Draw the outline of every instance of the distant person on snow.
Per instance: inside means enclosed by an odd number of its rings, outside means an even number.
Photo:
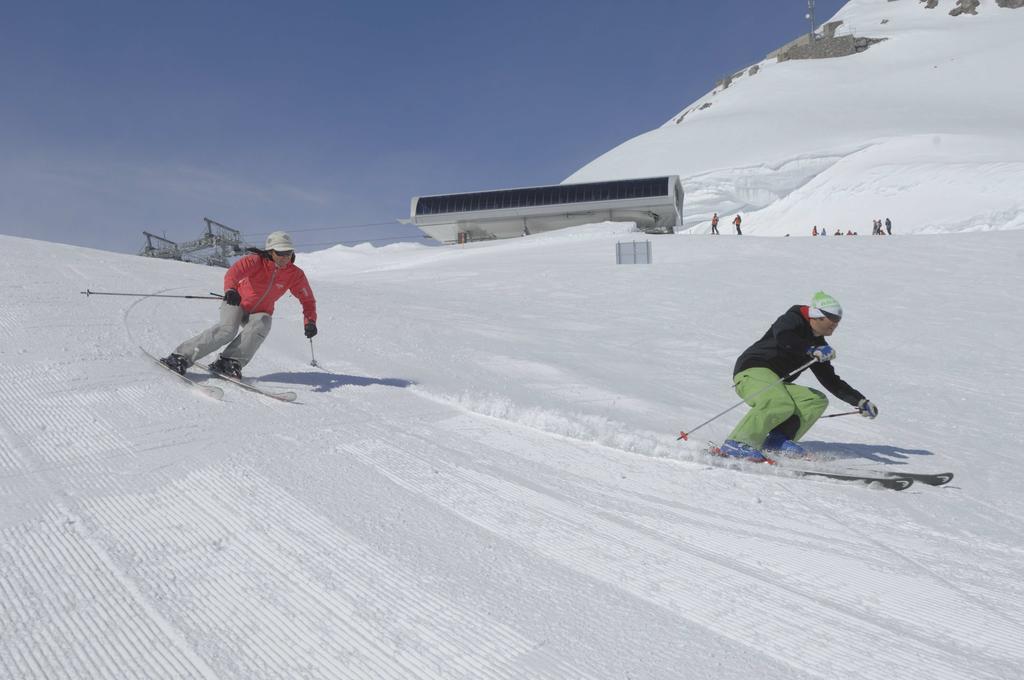
[[[315,299],[304,272],[294,264],[295,258],[293,241],[287,232],[275,231],[266,238],[265,249],[249,248],[250,253],[229,268],[224,278],[224,294],[218,323],[194,337],[182,343],[168,356],[160,360],[175,371],[184,374],[187,368],[203,357],[227,344],[217,360],[210,365],[211,370],[241,379],[241,369],[248,364],[270,331],[275,302],[289,290],[300,301],[303,311],[305,336],[310,339],[317,334]]]
[[[794,456],[801,456],[806,450],[797,443],[823,414],[829,401],[822,392],[792,383],[800,373],[786,376],[812,359],[817,360],[810,367],[818,381],[837,398],[856,406],[861,415],[873,419],[879,413],[874,404],[840,378],[831,365],[837,354],[825,339],[834,332],[842,317],[842,307],[831,295],[818,291],[808,306],[795,305],[777,319],[763,336],[740,355],[734,367],[734,383],[737,394],[752,407],[735,428],[721,447],[722,454],[758,462],[766,461],[765,451],[777,451]]]
[[[737,235],[742,235],[741,224],[742,220],[741,216],[737,213],[733,221]]]
[[[812,228],[812,236],[817,236],[818,234],[818,229],[816,225]]]
[[[885,228],[889,236],[890,234],[891,236],[892,224],[891,219],[887,217],[885,220]]]
[[[718,225],[719,217],[715,211],[711,220],[711,235],[719,235]]]

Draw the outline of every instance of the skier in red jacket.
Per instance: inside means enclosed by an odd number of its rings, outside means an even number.
[[[160,361],[182,374],[198,360],[226,344],[218,359],[210,365],[212,370],[236,378],[241,378],[241,369],[248,364],[270,331],[275,302],[289,291],[299,299],[303,310],[305,336],[310,339],[317,334],[315,299],[304,272],[294,264],[295,258],[293,241],[287,232],[275,231],[268,236],[264,250],[253,248],[250,253],[231,266],[224,277],[224,295],[218,323],[180,345],[168,356]]]

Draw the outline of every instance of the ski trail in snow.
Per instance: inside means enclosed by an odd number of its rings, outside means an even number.
[[[913,570],[934,580],[974,605],[978,611],[990,613],[1000,618],[1011,627],[1024,626],[1024,621],[1002,611],[998,603],[982,601],[973,594],[943,576],[936,570],[885,542],[860,529],[853,523],[845,521],[829,510],[824,503],[818,502],[813,505],[791,488],[784,488],[785,492],[790,494],[811,512],[819,512],[828,517],[839,526],[866,541],[879,547],[899,560],[906,562]],[[933,618],[939,618],[941,609],[933,612]]]
[[[611,421],[606,418],[559,412],[549,409],[519,406],[508,400],[492,396],[484,397],[467,394],[456,396],[435,393],[425,388],[413,388],[413,392],[425,399],[454,408],[474,416],[492,418],[498,422],[531,429],[552,436],[584,443],[592,443],[628,452],[655,457],[679,457],[684,448],[672,441],[672,437],[648,431],[631,431],[624,424]]]
[[[906,561],[916,570],[929,575],[944,586],[984,610],[994,613],[1011,626],[1024,626],[1024,609],[1010,610],[1003,608],[1005,603],[990,597],[986,589],[979,592],[972,592],[941,576],[939,572],[872,537],[871,533],[859,530],[853,524],[845,522],[829,511],[821,496],[802,493],[806,488],[802,483],[797,485],[778,483],[788,478],[766,474],[762,476],[764,483],[774,483],[773,487],[789,495],[807,509],[808,498],[816,499],[816,506],[836,523],[865,540],[871,541],[892,554]],[[1011,588],[1018,580],[1015,571],[1003,569],[999,556],[1016,551],[1014,547],[1000,542],[978,547],[955,566],[946,563],[947,570],[959,572],[968,569],[978,569],[988,572],[982,580],[992,583],[1001,582]],[[906,531],[898,533],[906,540],[914,540],[928,534],[940,539],[952,537],[958,531],[955,526],[948,527],[948,534],[935,534],[924,521],[915,524],[915,518],[926,520],[932,519],[915,503],[904,503]],[[522,456],[522,445],[517,439],[490,432],[487,436],[488,446],[499,446],[504,438],[507,454]],[[552,436],[563,442],[565,437],[548,433],[514,421],[505,421],[510,432],[524,426],[534,437]],[[604,445],[588,441],[579,441],[578,447],[582,456],[591,457],[603,449]],[[843,552],[842,557],[861,559],[865,553],[862,540],[842,542],[851,544],[852,548]],[[789,541],[803,533],[797,526],[784,529]],[[686,507],[677,500],[649,499],[654,502],[670,504],[674,507]],[[843,544],[834,536],[829,538],[828,543],[834,551]],[[532,480],[545,476],[545,469],[533,470]],[[978,566],[976,564],[983,551],[991,557]],[[703,521],[708,517],[707,509],[696,509]],[[564,465],[555,480],[564,479],[566,472]],[[757,531],[767,531],[769,527],[756,523]],[[607,499],[593,508],[596,512],[607,503]],[[811,548],[815,539],[810,536],[806,548]],[[692,515],[687,518],[688,523],[696,520]],[[614,456],[618,451],[613,449],[607,452]],[[986,506],[980,499],[972,499]],[[1021,534],[1018,528],[1012,533]],[[493,416],[476,416],[489,418]]]
[[[56,505],[34,522],[1,532],[4,548],[0,553],[0,591],[4,605],[0,609],[0,626],[5,632],[5,644],[0,647],[0,675],[12,678],[101,678],[148,677],[215,678],[205,664],[180,643],[180,635],[176,634],[94,544],[79,533],[78,520]],[[10,561],[17,555],[33,567],[13,570]]]
[[[4,419],[0,419],[0,480],[14,476],[20,471],[25,471],[29,468],[28,447],[24,440],[14,434],[5,424]]]
[[[60,376],[45,366],[37,364],[20,369],[8,366],[0,376],[0,417],[10,423],[16,423],[19,430],[32,432],[32,450],[41,462],[52,464],[79,462],[88,467],[97,455],[128,452],[130,448],[118,434],[115,425],[89,409],[90,397],[68,389],[68,382],[77,379],[73,371]],[[40,409],[38,403],[40,393],[44,404],[52,404],[54,408]]]
[[[953,590],[938,609],[919,601],[918,594],[932,589],[919,583],[919,576],[905,573],[904,562],[887,549],[863,540],[853,541],[861,555],[873,553],[856,588],[840,589],[832,598],[824,598],[796,584],[773,579],[770,571],[739,563],[714,549],[717,544],[729,545],[732,552],[749,528],[741,515],[714,531],[687,523],[662,525],[610,516],[601,503],[583,503],[577,494],[554,494],[532,482],[475,465],[447,463],[444,448],[454,443],[433,444],[423,438],[411,444],[405,434],[398,445],[369,442],[346,450],[370,463],[410,490],[438,501],[467,520],[538,551],[568,567],[676,611],[685,611],[690,619],[719,634],[746,643],[749,637],[735,632],[757,630],[759,639],[773,639],[772,656],[811,673],[835,663],[829,648],[830,640],[842,639],[850,658],[860,659],[858,667],[831,667],[830,672],[882,678],[901,658],[926,677],[963,677],[961,657],[946,645],[959,634],[981,635],[999,649],[1013,650],[1019,627],[997,619],[971,599]],[[937,620],[950,595],[957,600],[958,620],[950,623],[949,637],[915,627],[915,620]],[[988,668],[973,668],[974,677],[1002,678],[1008,670],[1002,659],[992,658]],[[905,583],[894,591],[869,575],[877,568],[894,571],[890,580]],[[766,537],[755,534],[750,544],[761,550],[776,549],[797,556],[789,542],[758,546]],[[871,591],[886,593],[886,602],[871,603]],[[539,445],[546,452],[558,447],[542,441]],[[893,639],[902,640],[896,651],[887,643]],[[480,451],[492,443],[465,447]],[[885,655],[876,654],[880,647],[889,648]],[[1018,648],[1017,661],[1024,661],[1024,654]],[[807,484],[778,480],[776,484]]]
[[[248,469],[208,469],[146,496],[132,495],[96,499],[86,504],[91,521],[112,529],[96,536],[130,563],[146,555],[131,576],[151,598],[160,599],[161,583],[172,578],[189,603],[180,622],[204,656],[220,660],[230,656],[244,634],[253,654],[223,662],[219,671],[242,677],[263,677],[261,669],[314,667],[337,678],[513,678],[529,668],[529,678],[589,677],[566,667],[500,623],[437,598],[413,576],[344,533]]]

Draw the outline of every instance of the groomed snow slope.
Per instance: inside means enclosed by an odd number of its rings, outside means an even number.
[[[246,374],[300,392],[297,405],[274,402],[226,384],[223,402],[196,395],[142,356],[137,345],[162,353],[215,318],[213,301],[81,296],[81,289],[202,294],[220,290],[220,270],[5,237],[0,347],[0,678],[478,679],[876,678],[1015,679],[1024,665],[1023,371],[1015,348],[1024,328],[1019,302],[1024,231],[860,239],[658,238],[652,266],[614,266],[614,242],[635,236],[601,224],[508,242],[457,248],[336,249],[300,256],[320,301],[319,370],[312,367],[295,299],[279,302],[274,330]],[[701,462],[697,444],[677,444],[673,436],[736,402],[729,380],[734,358],[788,305],[805,301],[819,287],[836,295],[847,311],[834,340],[839,373],[881,406],[877,421],[848,416],[820,422],[808,439],[852,467],[956,472],[953,485],[900,492],[721,469]],[[736,410],[699,433],[719,440],[739,418]]]
[[[569,182],[674,174],[681,174],[686,195],[685,225],[699,233],[708,233],[711,214],[717,210],[727,225],[736,212],[744,213],[746,234],[809,236],[813,226],[870,233],[872,220],[891,217],[899,234],[1024,229],[1024,135],[1018,118],[1024,109],[1024,88],[1019,86],[1019,44],[1024,31],[1024,9],[999,8],[993,0],[982,0],[976,16],[949,16],[953,0],[944,0],[932,11],[916,0],[852,0],[833,18],[845,21],[838,33],[885,40],[858,54],[840,58],[782,62],[763,60],[753,76],[745,71],[726,88],[716,88],[662,125],[609,151],[569,177]]]

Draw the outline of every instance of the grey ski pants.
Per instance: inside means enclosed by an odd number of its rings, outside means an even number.
[[[222,303],[220,307],[220,318],[218,323],[178,346],[173,352],[185,357],[190,365],[219,348],[227,344],[226,348],[220,353],[222,357],[234,359],[243,367],[249,363],[270,332],[272,321],[271,315],[264,313],[248,314],[239,306],[234,306]]]

